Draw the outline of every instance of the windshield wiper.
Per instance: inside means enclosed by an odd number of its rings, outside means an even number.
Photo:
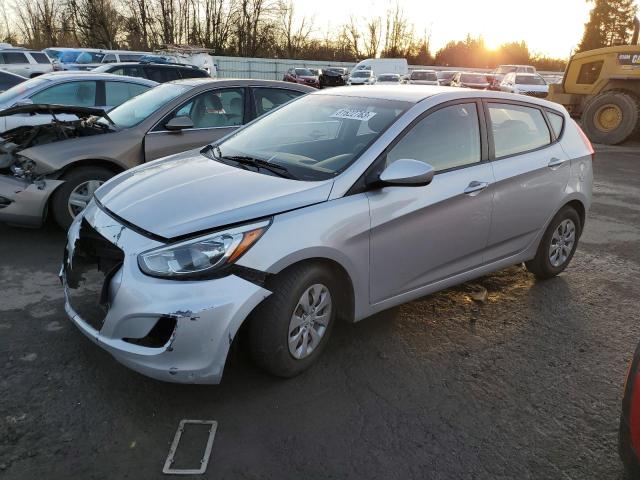
[[[248,165],[253,166],[259,169],[263,168],[272,172],[284,178],[293,179],[298,179],[292,174],[291,174],[285,166],[271,163],[267,161],[249,156],[239,155],[234,156],[223,156],[220,158],[231,160],[243,165]]]

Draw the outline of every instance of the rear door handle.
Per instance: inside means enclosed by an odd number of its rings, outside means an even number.
[[[489,183],[487,182],[471,181],[469,185],[465,188],[464,193],[471,196],[475,196],[476,195],[480,192],[485,189],[489,186]]]
[[[554,157],[554,158],[551,159],[548,164],[548,167],[552,169],[555,169],[564,163],[566,161]]]

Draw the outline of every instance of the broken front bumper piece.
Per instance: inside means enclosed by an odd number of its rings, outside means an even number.
[[[137,233],[113,220],[92,201],[70,227],[64,265],[61,271],[61,277],[65,290],[65,309],[69,317],[86,336],[113,355],[118,361],[132,369],[150,377],[170,382],[215,384],[220,382],[230,345],[243,321],[258,304],[272,292],[234,275],[211,280],[179,281],[153,278],[143,274],[138,267],[137,254],[162,244]]]
[[[13,224],[37,227],[42,224],[48,200],[51,195],[64,181],[60,180],[45,179],[34,182],[11,175],[0,175],[0,222],[4,222]]]

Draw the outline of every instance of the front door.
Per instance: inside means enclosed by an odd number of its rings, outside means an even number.
[[[225,89],[214,89],[203,92],[191,98],[158,123],[145,137],[144,145],[145,151],[145,161],[149,161],[169,155],[195,148],[204,146],[221,138],[236,129],[244,123],[245,99],[245,88],[227,88]],[[193,128],[176,131],[169,131],[164,127],[168,121],[177,116],[189,116],[193,123]]]
[[[477,103],[459,103],[443,107],[429,114],[413,126],[386,155],[386,165],[401,158],[411,158],[431,164],[436,172],[432,184],[422,187],[390,186],[368,192],[371,212],[370,301],[376,303],[439,281],[481,265],[488,237],[492,210],[493,178],[490,164],[482,161],[479,110]]]

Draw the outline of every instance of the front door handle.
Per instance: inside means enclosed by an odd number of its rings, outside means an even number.
[[[554,157],[554,158],[551,159],[548,164],[548,167],[552,169],[555,169],[564,163],[565,160],[562,160]]]
[[[475,196],[476,195],[480,192],[485,189],[489,186],[489,183],[487,182],[471,181],[469,185],[465,188],[464,193],[471,196]]]

